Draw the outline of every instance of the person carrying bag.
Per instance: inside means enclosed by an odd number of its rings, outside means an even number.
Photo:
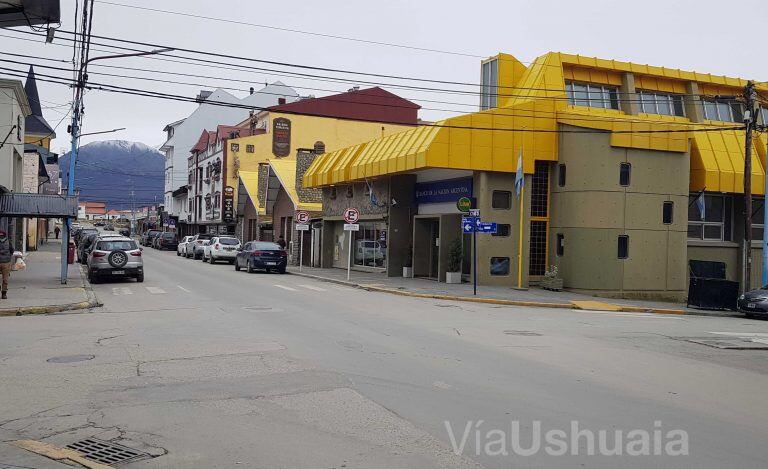
[[[11,270],[15,260],[14,249],[10,239],[4,230],[0,230],[0,274],[2,278],[1,291],[1,299],[7,299],[7,293]]]

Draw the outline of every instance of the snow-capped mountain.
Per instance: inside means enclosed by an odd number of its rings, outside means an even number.
[[[80,192],[80,201],[105,201],[109,209],[130,209],[133,203],[137,206],[158,203],[162,203],[164,187],[164,155],[157,150],[143,143],[120,140],[108,140],[93,142],[80,147],[76,166],[75,183]],[[69,152],[58,159],[63,181],[66,186],[68,180]]]

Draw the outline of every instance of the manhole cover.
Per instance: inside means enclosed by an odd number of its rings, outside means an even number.
[[[81,354],[83,355],[73,355],[54,357],[48,359],[45,361],[52,363],[70,363],[83,361],[87,361],[96,357],[93,355]]]
[[[507,335],[526,336],[541,336],[542,334],[536,332],[530,331],[508,330],[503,331],[503,333]]]
[[[87,459],[97,462],[109,465],[124,464],[141,460],[152,458],[150,454],[143,452],[119,444],[94,438],[90,438],[67,445],[67,448],[75,450],[79,452]]]

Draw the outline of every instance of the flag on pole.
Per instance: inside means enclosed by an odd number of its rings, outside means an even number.
[[[701,220],[705,220],[705,216],[706,208],[704,192],[705,191],[701,191],[696,201],[696,204],[699,210],[700,214],[700,218]]]
[[[519,152],[518,163],[516,172],[515,183],[515,190],[517,195],[520,196],[522,190],[524,185],[523,157],[523,152],[521,147]]]

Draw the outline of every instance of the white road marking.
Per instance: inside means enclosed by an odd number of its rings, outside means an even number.
[[[180,285],[177,285],[178,288],[185,292],[190,293],[191,293],[191,291],[187,289]]]
[[[298,286],[312,290],[317,291],[327,291],[326,289],[319,287],[318,287],[312,285],[300,284]]]
[[[768,338],[768,333],[754,332],[709,332],[707,333],[721,335],[738,337],[743,338]]]
[[[290,291],[298,291],[295,289],[287,286],[276,284],[272,286]]]
[[[113,287],[112,290],[113,295],[128,295],[133,294],[132,290],[128,287]]]
[[[152,294],[163,294],[167,292],[161,288],[157,287],[154,287],[149,286],[145,287],[148,292]]]

